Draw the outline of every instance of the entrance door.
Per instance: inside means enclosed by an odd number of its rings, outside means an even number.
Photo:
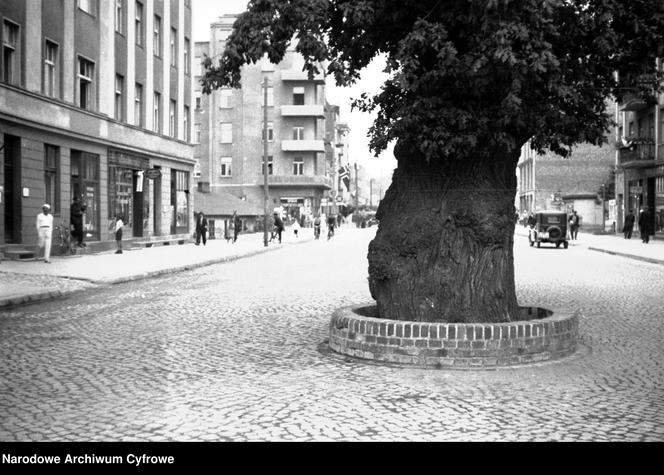
[[[4,189],[3,193],[4,205],[4,227],[5,243],[10,244],[16,244],[21,243],[21,218],[22,214],[21,201],[21,184],[20,143],[20,138],[5,134],[4,139]]]
[[[161,235],[161,216],[162,210],[161,187],[161,176],[159,176],[154,179],[154,206],[153,217],[154,235],[158,236]],[[156,166],[153,168],[160,169],[160,167]]]
[[[133,233],[133,237],[143,237],[143,231],[143,175],[134,172],[133,174],[133,219],[132,223]],[[140,179],[141,183],[138,183]],[[142,191],[136,191],[140,189]]]
[[[655,212],[656,208],[656,196],[655,177],[648,177],[647,180],[647,203],[646,203],[650,210],[651,218],[650,229],[655,231],[656,227],[656,216]]]

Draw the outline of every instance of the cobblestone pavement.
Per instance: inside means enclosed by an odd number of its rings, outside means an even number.
[[[0,270],[0,309],[5,306],[19,303],[58,297],[67,293],[94,287],[93,284],[66,278],[46,275],[32,275],[11,273],[5,272],[4,268]]]
[[[664,303],[662,266],[571,247],[566,250],[528,248],[527,239],[517,236],[515,262],[520,303],[562,309],[579,308],[585,313],[579,325],[583,343],[577,354],[565,360],[524,367],[483,371],[449,371],[378,365],[338,356],[324,349],[330,315],[336,307],[370,300],[366,279],[366,251],[373,230],[345,230],[331,241],[314,241],[245,259],[143,281],[90,290],[65,300],[30,305],[4,312],[0,321],[0,441],[103,440],[152,441],[171,440],[366,440],[527,441],[561,440],[664,441]]]

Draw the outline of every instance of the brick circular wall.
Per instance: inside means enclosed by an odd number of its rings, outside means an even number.
[[[534,307],[521,307],[522,316],[533,319],[513,322],[473,324],[463,323],[424,323],[382,319],[369,316],[375,313],[375,306],[365,305],[343,308],[336,311],[330,321],[329,346],[333,351],[346,355],[375,361],[442,368],[483,368],[519,365],[557,359],[575,353],[577,342],[579,313],[556,313]]]

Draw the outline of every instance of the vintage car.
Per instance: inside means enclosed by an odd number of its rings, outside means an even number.
[[[538,249],[542,242],[554,244],[558,248],[562,242],[565,249],[568,249],[567,232],[567,213],[558,211],[541,211],[534,214],[535,222],[529,226],[529,242],[532,247],[536,242]]]

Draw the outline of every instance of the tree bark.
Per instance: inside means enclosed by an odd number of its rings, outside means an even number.
[[[372,296],[377,301],[379,317],[400,320],[434,322],[500,322],[517,320],[519,316],[514,277],[513,246],[515,221],[516,167],[520,151],[481,150],[462,160],[428,162],[401,141],[394,149],[398,164],[391,184],[377,211],[379,222],[377,234],[369,247],[369,285]]]

